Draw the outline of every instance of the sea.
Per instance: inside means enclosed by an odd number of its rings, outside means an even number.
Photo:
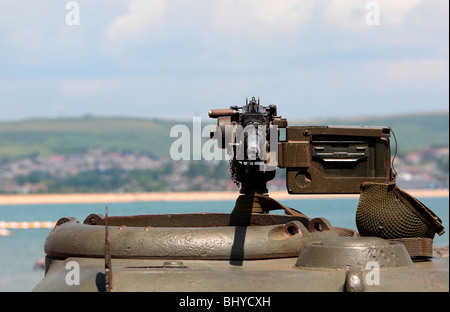
[[[199,213],[203,212],[220,213],[230,213],[234,205],[234,201],[225,201],[151,202],[112,203],[96,204],[47,204],[25,205],[0,205],[0,221],[56,221],[63,217],[74,217],[82,223],[89,214],[94,213],[105,214],[105,207],[108,206],[108,216],[151,214],[182,213]],[[44,250],[44,244],[47,236],[51,229],[11,229],[11,236],[0,236],[0,292],[30,292],[43,279],[44,270],[36,268],[36,262],[45,257]],[[321,217],[327,219],[334,226],[356,229],[355,215],[358,202],[358,198],[322,198],[320,199],[303,199],[279,200],[283,205],[296,209],[310,217]],[[434,246],[449,246],[449,197],[419,197],[419,199],[441,218],[446,229],[446,233],[441,236],[436,236],[434,240]]]

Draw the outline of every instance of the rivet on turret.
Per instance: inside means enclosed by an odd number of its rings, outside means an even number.
[[[345,279],[344,290],[346,292],[362,292],[364,289],[364,287],[362,275],[362,271],[357,269],[351,269],[347,271],[346,270],[346,275]]]

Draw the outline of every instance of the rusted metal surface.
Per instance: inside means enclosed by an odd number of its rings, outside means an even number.
[[[231,214],[232,218],[236,219],[241,215],[245,215],[249,216],[263,214],[268,214],[272,211],[277,210],[282,210],[287,215],[299,217],[304,221],[308,221],[310,218],[300,212],[296,210],[283,205],[269,196],[255,193],[240,195],[235,202],[235,206]]]
[[[286,186],[290,194],[338,194],[359,193],[360,184],[367,181],[380,182],[390,181],[392,177],[389,137],[390,133],[389,128],[381,127],[351,127],[311,126],[307,127],[299,126],[287,127],[287,142],[280,142],[280,153],[279,157],[283,162],[279,163],[279,167],[286,167]],[[290,150],[290,145],[301,146],[303,150],[307,150],[309,152]]]
[[[278,162],[280,167],[301,167],[308,168],[310,165],[310,142],[293,141],[288,143],[283,143],[285,142],[279,144],[279,157]]]
[[[231,116],[239,114],[239,111],[238,111],[234,109],[213,109],[208,112],[209,117],[212,118],[218,118],[224,116]]]
[[[339,236],[326,219],[319,220],[324,226],[322,230],[308,231],[301,218],[293,216],[284,216],[280,218],[268,215],[261,215],[256,218],[263,223],[271,223],[278,219],[290,220],[286,223],[271,225],[244,226],[168,227],[158,227],[150,225],[138,227],[125,223],[120,226],[108,225],[109,239],[112,243],[110,252],[112,258],[151,258],[196,259],[232,259],[236,260],[290,257],[297,257],[304,243],[330,237]],[[100,252],[104,245],[104,226],[81,224],[72,219],[56,227],[48,237],[45,244],[45,251],[47,255],[55,257],[104,257],[104,253]],[[188,220],[192,220],[192,215],[180,215]],[[295,231],[289,226],[295,226]]]
[[[433,240],[429,238],[417,237],[415,238],[405,238],[391,239],[388,241],[395,241],[404,244],[410,256],[414,260],[418,260],[432,258],[433,256]]]
[[[328,238],[319,242],[312,242],[305,245],[296,263],[297,267],[331,268],[356,269],[364,269],[369,262],[376,262],[378,266],[387,267],[406,267],[414,265],[404,245],[396,242],[389,242],[380,238],[373,237],[365,238],[336,237],[334,238]]]
[[[270,225],[286,223],[291,220],[297,220],[304,221],[306,217],[288,215],[252,214],[237,214],[215,213],[196,213],[192,214],[166,214],[144,215],[122,216],[108,216],[109,226],[119,226],[124,225],[138,227],[145,227],[149,226],[154,227],[216,227],[238,225],[245,226]],[[94,225],[105,225],[104,216],[100,214],[91,214],[84,220],[83,224]]]
[[[308,223],[307,228],[309,232],[311,232],[329,230],[329,229],[328,225],[324,222],[322,218],[315,218],[308,221]]]

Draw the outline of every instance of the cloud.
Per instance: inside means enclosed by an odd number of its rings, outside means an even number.
[[[398,0],[394,1],[386,0],[377,0],[380,4],[380,14],[382,14],[382,19],[381,23],[388,25],[396,25],[403,24],[408,22],[408,18],[412,15],[413,11],[421,6],[424,0]]]
[[[98,114],[141,114],[148,117],[157,114],[186,116],[195,111],[208,112],[213,98],[216,108],[240,103],[247,96],[260,96],[264,103],[282,103],[289,114],[337,114],[348,108],[348,113],[362,115],[368,108],[359,104],[369,98],[375,103],[392,106],[391,94],[409,99],[398,104],[397,109],[423,109],[423,104],[414,107],[410,100],[425,98],[433,92],[435,106],[448,105],[448,76],[448,0],[375,0],[380,6],[380,26],[366,25],[367,0],[80,0],[80,26],[68,26],[65,22],[67,1],[55,0],[0,1],[0,78],[3,103],[14,103],[17,107],[17,118],[28,115],[93,113]],[[8,107],[8,118],[14,118],[14,109]],[[299,111],[298,102],[308,103]],[[3,119],[6,114],[1,103]]]
[[[275,35],[290,34],[298,32],[304,24],[310,21],[315,3],[314,1],[306,0],[302,1],[296,0],[251,0],[247,1],[233,0],[227,1],[217,1],[216,7],[214,13],[213,27],[215,27],[226,35],[238,36],[245,35],[263,37],[271,37]]]
[[[218,56],[244,58],[253,61],[265,56],[280,58],[307,53],[314,55],[328,48],[330,55],[334,51],[355,51],[362,49],[388,50],[403,46],[411,48],[427,42],[421,49],[431,49],[438,44],[433,35],[443,31],[442,21],[448,20],[448,2],[444,0],[433,2],[418,0],[379,0],[375,1],[353,0],[328,0],[324,1],[304,0],[198,0],[194,1],[180,0],[129,0],[127,10],[113,19],[106,28],[102,40],[103,52],[122,63],[124,58],[132,63],[139,57],[143,58],[148,55],[155,59],[164,54],[165,59],[171,56],[190,57],[195,62],[198,57],[213,58]],[[371,26],[366,23],[366,18],[371,13],[366,4],[375,3],[379,5],[380,26]]]
[[[448,82],[449,68],[449,59],[426,59],[414,60],[408,59],[393,63],[385,64],[384,69],[385,73],[389,80],[402,84],[408,85],[409,84],[418,85],[428,84],[430,85],[444,81]]]
[[[147,31],[152,27],[162,22],[164,15],[166,5],[166,1],[162,0],[154,0],[150,1],[146,0],[134,0],[129,3],[128,11],[127,13],[116,18],[108,27],[105,32],[107,39],[113,42],[131,38],[135,39]]]
[[[395,103],[396,108],[412,109],[438,107],[445,109],[448,105],[449,61],[448,59],[438,57],[434,58],[429,57],[427,58],[408,58],[397,60],[378,60],[368,61],[364,63],[357,69],[356,74],[366,91],[377,95],[378,98],[389,94],[393,94],[397,97],[408,97],[410,102]],[[416,107],[411,101],[417,101],[426,97],[430,97],[430,101],[426,103],[426,107],[423,103]],[[386,102],[388,104],[393,100],[387,97]],[[342,89],[346,89],[349,86],[343,86]]]
[[[120,88],[121,82],[114,79],[64,79],[59,82],[59,89],[65,96],[79,98],[87,98],[91,97],[96,96],[103,93],[109,93],[115,89]]]
[[[144,0],[134,0],[129,2],[128,12],[116,18],[105,31],[106,38],[111,44],[132,39],[138,41],[158,37],[158,32],[170,36],[177,33],[182,33],[189,37],[193,32],[209,39],[213,37],[223,39],[250,39],[255,36],[258,38],[278,36],[282,34],[291,34],[297,32],[303,24],[310,20],[314,4],[314,0],[223,0],[219,1],[201,0],[196,1],[176,0],[156,0],[152,1]]]

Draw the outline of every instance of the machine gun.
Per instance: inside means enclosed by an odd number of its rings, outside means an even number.
[[[230,157],[230,168],[233,180],[239,184],[241,194],[264,194],[268,192],[266,183],[275,177],[275,168],[286,168],[286,187],[289,194],[338,194],[359,193],[361,182],[389,182],[394,180],[395,172],[391,165],[390,135],[392,130],[388,127],[294,126],[288,126],[287,120],[277,115],[277,108],[274,104],[264,108],[254,97],[242,107],[232,106],[228,109],[216,109],[209,112],[210,118],[217,118],[217,126],[211,130],[211,138],[217,139],[220,148],[226,148]]]

